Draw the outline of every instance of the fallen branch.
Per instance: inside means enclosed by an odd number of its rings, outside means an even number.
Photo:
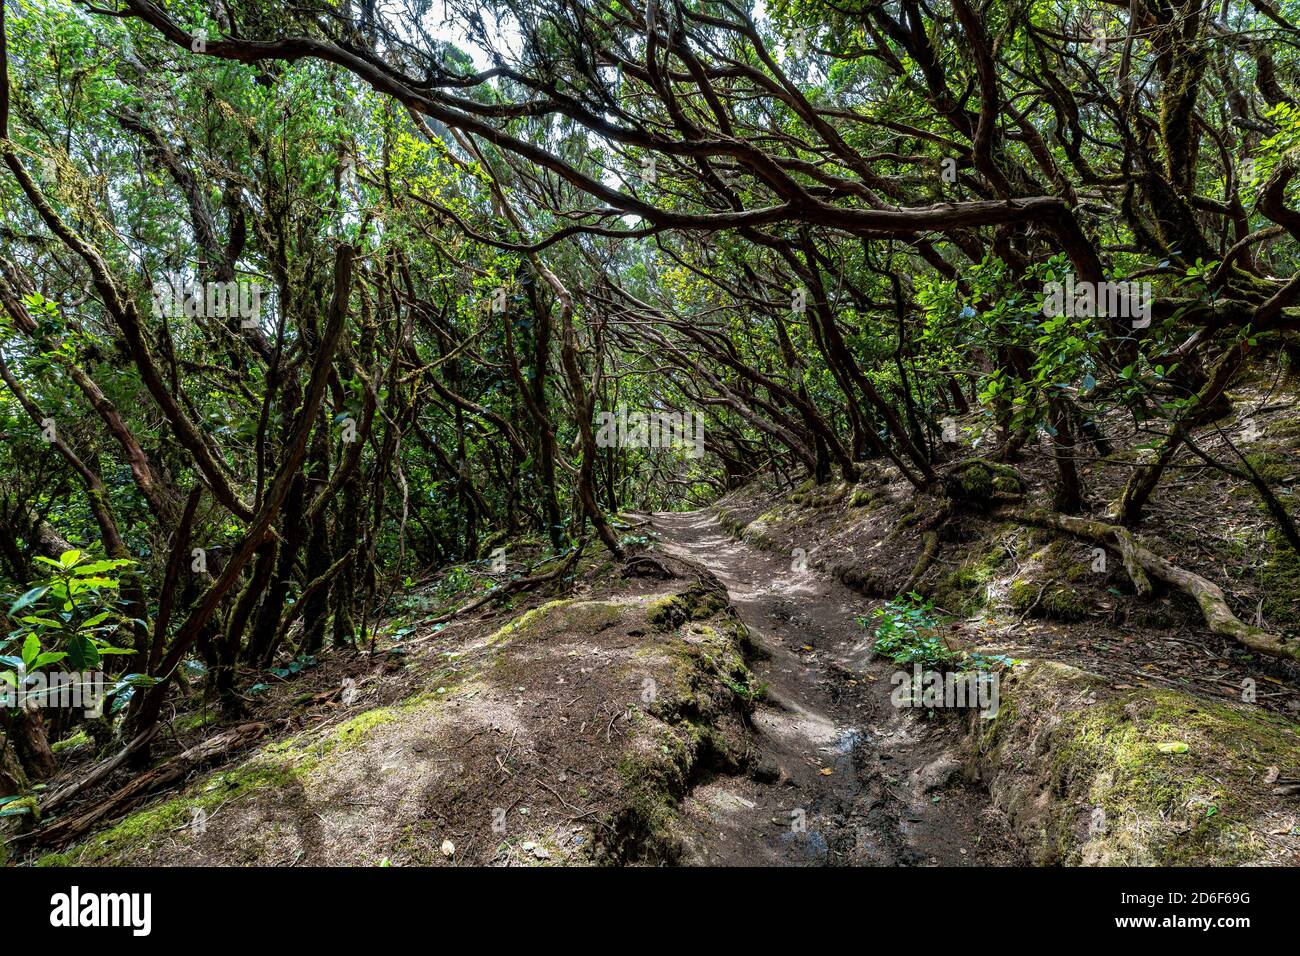
[[[353,558],[356,551],[355,547],[350,549],[319,576],[305,587],[290,610],[280,622],[273,642],[271,645],[273,657],[274,650],[280,647],[290,628],[308,606],[310,599],[332,580]]]
[[[153,793],[185,779],[190,773],[204,765],[223,759],[232,752],[242,749],[259,738],[270,729],[270,723],[254,722],[240,725],[209,738],[136,777],[104,800],[85,811],[57,821],[36,831],[15,838],[12,842],[28,842],[41,845],[61,845],[74,841],[107,821],[123,815],[139,805]],[[129,746],[119,757],[123,757],[132,750]]]
[[[150,741],[160,728],[161,724],[154,724],[134,738],[130,743],[114,756],[106,760],[84,777],[50,794],[40,805],[40,814],[44,816],[66,802],[72,797],[97,783],[106,777],[136,751]]]
[[[1195,599],[1210,631],[1231,638],[1255,652],[1300,661],[1300,641],[1288,641],[1261,628],[1243,623],[1228,607],[1223,591],[1218,585],[1194,573],[1178,567],[1146,548],[1126,528],[1093,519],[1069,516],[1036,508],[1013,507],[998,509],[995,517],[1012,519],[1022,523],[1067,533],[1117,550],[1138,594],[1151,594],[1151,577],[1163,581]]]
[[[569,571],[581,555],[586,545],[583,540],[563,564],[554,570],[544,574],[516,579],[490,591],[481,597],[455,610],[430,620],[426,623],[435,624],[444,623],[481,607],[493,601],[499,600],[510,595],[559,578]]]

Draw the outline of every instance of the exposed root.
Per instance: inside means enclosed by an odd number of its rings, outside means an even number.
[[[924,535],[922,550],[907,579],[899,590],[899,595],[906,595],[914,589],[933,562],[938,547],[939,537],[938,532],[931,530]]]
[[[444,623],[475,610],[491,602],[502,600],[512,594],[518,593],[555,580],[568,573],[580,557],[587,545],[583,539],[564,562],[553,570],[539,575],[515,579],[490,591],[460,608],[434,618],[429,618],[426,623],[435,624]]]
[[[1029,525],[1060,531],[1113,548],[1119,552],[1130,578],[1139,594],[1151,594],[1151,577],[1169,584],[1195,599],[1211,632],[1233,639],[1255,652],[1300,661],[1300,641],[1291,641],[1241,621],[1229,608],[1221,588],[1203,577],[1176,566],[1140,544],[1132,533],[1122,527],[1093,519],[1069,516],[1037,508],[1007,507],[997,511],[999,517],[1013,519]]]

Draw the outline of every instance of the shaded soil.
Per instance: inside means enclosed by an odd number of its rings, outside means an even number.
[[[217,772],[198,774],[178,793],[160,794],[151,804],[83,842],[40,857],[41,865],[552,865],[562,863],[664,863],[678,860],[679,847],[666,828],[694,773],[719,765],[737,772],[746,762],[744,717],[749,675],[739,651],[743,634],[713,579],[698,567],[666,556],[618,567],[604,555],[586,559],[557,595],[528,595],[519,605],[466,617],[442,628],[415,627],[402,640],[402,667],[381,680],[355,679],[347,668],[362,663],[349,654],[297,676],[293,696],[312,701],[310,727],[283,735]],[[348,674],[350,691],[309,689],[328,674]],[[267,693],[264,708],[294,706]],[[104,798],[112,783],[82,801]],[[297,730],[286,716],[278,724],[286,731]]]
[[[1172,687],[1212,699],[1250,702],[1293,719],[1300,717],[1300,664],[1255,654],[1233,641],[1208,630],[1194,601],[1163,589],[1152,598],[1136,597],[1118,559],[1112,553],[1100,567],[1097,549],[1087,543],[977,515],[958,515],[939,522],[936,558],[913,588],[946,614],[945,634],[949,644],[1012,657],[1056,660],[1107,676],[1116,687]],[[875,605],[900,593],[924,548],[923,523],[939,506],[930,496],[917,496],[901,480],[881,480],[868,489],[869,502],[859,508],[847,504],[856,490],[842,485],[818,486],[796,493],[752,486],[723,499],[716,509],[728,531],[785,562],[802,553],[810,566],[838,579]],[[1296,593],[1287,584],[1263,585],[1248,563],[1256,557],[1222,545],[1233,528],[1259,523],[1254,504],[1234,498],[1230,505],[1209,496],[1216,484],[1206,477],[1202,491],[1204,506],[1219,510],[1218,519],[1186,513],[1178,520],[1208,527],[1190,546],[1168,523],[1155,520],[1141,535],[1151,549],[1223,585],[1231,605],[1244,620],[1254,621],[1262,587],[1279,606],[1290,602]]]
[[[685,861],[702,864],[841,865],[983,865],[1019,863],[1019,852],[1007,838],[1003,821],[981,789],[960,779],[962,726],[957,722],[924,721],[890,703],[892,665],[871,661],[868,633],[854,620],[867,606],[859,594],[817,571],[793,570],[791,562],[734,541],[709,512],[655,514],[665,552],[702,563],[722,581],[756,645],[769,656],[751,665],[768,692],[750,718],[757,762],[749,775],[717,775],[700,781],[687,795],[679,824],[686,847]]]

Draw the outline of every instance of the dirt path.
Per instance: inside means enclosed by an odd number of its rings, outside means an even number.
[[[708,512],[653,514],[665,551],[706,566],[727,587],[734,605],[768,659],[754,662],[754,670],[769,692],[753,715],[754,744],[762,754],[750,776],[721,775],[702,779],[686,798],[683,816],[688,863],[750,865],[982,865],[1019,862],[984,791],[960,780],[956,731],[953,721],[924,721],[890,704],[892,663],[870,661],[870,636],[854,619],[870,608],[868,602],[836,581],[815,572],[792,570],[792,560],[755,550],[729,537]]]

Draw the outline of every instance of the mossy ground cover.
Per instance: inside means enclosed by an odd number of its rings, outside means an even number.
[[[1137,689],[1117,692],[1102,678],[1051,662],[1033,662],[1003,684],[1000,711],[993,722],[978,729],[975,759],[1000,806],[1013,818],[1023,840],[1033,847],[1040,862],[1117,865],[1218,865],[1278,861],[1300,850],[1300,833],[1286,827],[1290,807],[1268,784],[1269,773],[1287,775],[1300,770],[1300,724],[1249,706],[1206,701],[1178,691]]]

